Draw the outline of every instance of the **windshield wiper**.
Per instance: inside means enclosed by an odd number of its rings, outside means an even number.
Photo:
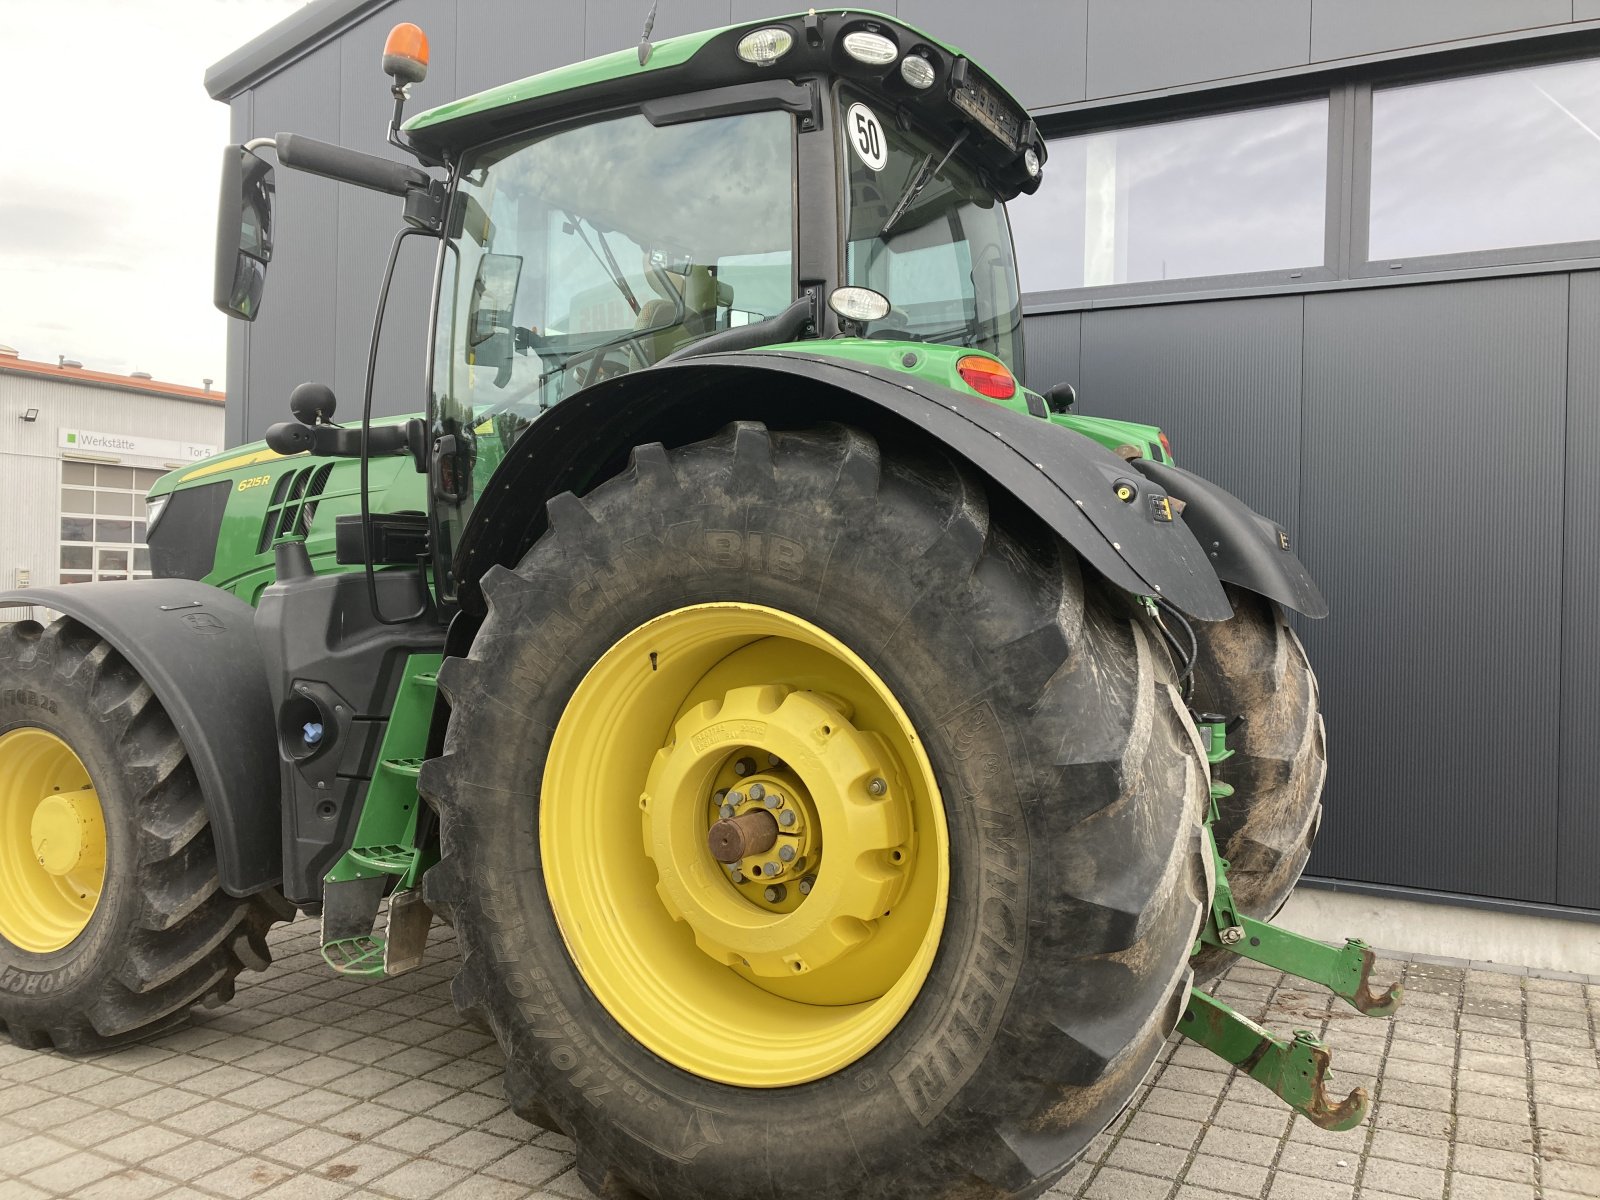
[[[596,227],[595,232],[604,253],[604,257],[597,251],[584,232],[582,226],[582,219],[569,211],[566,215],[570,225],[601,265],[609,274],[636,317],[641,311],[641,306],[629,285],[602,232]]]
[[[963,128],[938,164],[930,170],[929,165],[934,155],[932,151],[925,155],[897,203],[877,235],[879,239],[885,238],[918,195],[948,162],[967,137],[969,129]]]

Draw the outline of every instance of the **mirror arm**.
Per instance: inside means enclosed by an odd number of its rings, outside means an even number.
[[[359,457],[361,453],[361,428],[341,428],[327,424],[307,425],[297,421],[274,423],[266,432],[265,440],[269,448],[282,455],[293,455],[306,452],[319,457]],[[386,456],[404,452],[415,453],[413,439],[420,443],[421,435],[413,433],[408,424],[404,425],[374,427],[370,431],[369,452],[372,457]]]

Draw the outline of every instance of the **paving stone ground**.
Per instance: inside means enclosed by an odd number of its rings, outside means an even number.
[[[448,996],[457,950],[450,930],[435,928],[428,966],[399,979],[367,984],[331,975],[318,956],[316,923],[303,920],[274,931],[274,966],[243,977],[232,1005],[199,1013],[190,1025],[107,1054],[77,1059],[0,1044],[0,1200],[49,1196],[117,1200],[192,1197],[311,1200],[357,1197],[585,1200],[568,1140],[522,1123],[505,1105],[497,1046],[457,1017]],[[1049,1194],[1052,1200],[1395,1200],[1596,1200],[1600,1195],[1600,979],[1536,976],[1429,961],[1385,960],[1379,973],[1404,979],[1408,998],[1395,1020],[1366,1019],[1307,985],[1243,961],[1215,988],[1233,1006],[1277,1029],[1311,1028],[1334,1044],[1338,1086],[1364,1084],[1375,1098],[1371,1120],[1351,1134],[1329,1134],[1289,1112],[1259,1085],[1190,1043],[1175,1039],[1132,1105]]]

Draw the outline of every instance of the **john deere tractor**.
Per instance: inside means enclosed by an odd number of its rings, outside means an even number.
[[[1280,1038],[1193,987],[1242,954],[1325,984],[1364,1013],[1389,1012],[1399,995],[1370,988],[1371,951],[1308,941],[1267,924],[1300,873],[1317,827],[1325,758],[1316,684],[1285,610],[1320,618],[1326,606],[1283,529],[1175,463],[1158,429],[1075,414],[1070,386],[1022,387],[1023,327],[1006,202],[1040,187],[1047,147],[1021,105],[966,55],[901,21],[834,9],[642,44],[403,118],[408,87],[425,75],[426,39],[401,25],[385,48],[402,163],[284,133],[226,151],[216,300],[237,318],[256,317],[273,248],[274,171],[306,171],[395,196],[402,219],[381,295],[407,239],[437,248],[425,414],[372,420],[381,299],[359,419],[339,425],[330,389],[305,383],[265,440],[163,478],[148,497],[154,581],[33,589],[0,597],[62,614],[0,626],[0,1022],[18,1044],[81,1051],[160,1028],[267,962],[266,930],[297,912],[317,917],[331,970],[380,978],[420,964],[434,917],[453,924],[463,952],[453,997],[505,1049],[507,1093],[519,1114],[574,1138],[582,1177],[610,1197],[1029,1197],[1043,1191],[1126,1104],[1175,1028],[1236,1063],[1323,1126],[1351,1127],[1367,1101],[1324,1094],[1328,1052],[1308,1034]]]

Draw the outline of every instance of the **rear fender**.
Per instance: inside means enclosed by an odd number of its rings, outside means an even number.
[[[1330,610],[1319,588],[1293,551],[1288,533],[1275,523],[1257,513],[1220,486],[1184,470],[1147,460],[1137,460],[1133,465],[1155,485],[1183,503],[1182,518],[1199,539],[1219,579],[1257,593],[1312,618],[1324,618]]]
[[[1198,620],[1224,620],[1232,611],[1203,547],[1181,520],[1173,520],[1160,489],[1123,460],[1082,435],[913,376],[824,355],[768,350],[706,356],[633,373],[582,390],[529,427],[504,457],[463,533],[455,561],[459,599],[470,614],[483,611],[478,581],[492,566],[514,564],[545,528],[545,502],[566,490],[582,494],[625,468],[632,446],[658,441],[677,447],[707,437],[732,420],[757,420],[781,431],[835,420],[864,428],[887,444],[932,438],[1042,519],[1108,581],[1132,594],[1161,597]]]
[[[278,763],[273,712],[254,628],[254,610],[232,594],[202,583],[181,579],[154,579],[131,582],[104,582],[0,592],[0,619],[12,605],[37,606],[55,610],[85,625],[112,646],[140,673],[176,727],[201,787],[217,850],[220,887],[233,896],[246,896],[278,883],[282,858]]]

